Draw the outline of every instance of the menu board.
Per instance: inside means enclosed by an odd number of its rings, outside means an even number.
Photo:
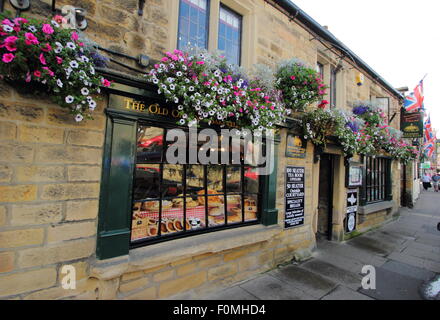
[[[306,153],[307,141],[301,137],[292,135],[293,134],[288,134],[287,136],[286,151],[286,157],[293,158],[300,158],[304,159],[306,157]]]
[[[285,229],[289,228],[298,227],[304,225],[305,205],[305,167],[292,167],[288,166],[286,169],[286,176],[285,209]]]

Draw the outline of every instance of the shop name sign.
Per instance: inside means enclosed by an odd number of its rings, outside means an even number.
[[[417,112],[419,113],[407,113],[403,112],[402,114],[401,129],[404,138],[422,138],[423,136],[423,113]]]
[[[292,167],[288,166],[290,167],[286,167],[286,178],[285,201],[285,229],[289,228],[298,227],[304,225],[305,207],[305,167]]]
[[[139,113],[145,113],[151,115],[164,117],[169,118],[179,119],[183,118],[179,115],[179,110],[166,106],[166,107],[161,106],[158,102],[150,104],[130,98],[114,95],[110,95],[110,107],[122,110]],[[238,128],[237,124],[232,121],[226,121],[212,120],[210,125],[217,125],[221,126],[223,125],[232,128]]]

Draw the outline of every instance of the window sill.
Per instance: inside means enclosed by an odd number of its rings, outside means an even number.
[[[182,259],[207,253],[215,253],[244,246],[266,241],[272,238],[279,233],[282,229],[279,225],[275,225],[267,227],[262,225],[252,226],[227,230],[164,242],[144,247],[131,250],[129,254],[124,256],[106,260],[95,260],[91,265],[91,276],[103,280],[108,280],[116,278],[125,273],[133,272],[152,268],[177,261]]]
[[[390,201],[385,201],[367,205],[365,206],[359,207],[358,212],[358,214],[362,215],[366,215],[370,214],[389,209],[393,208],[396,204],[394,200]]]

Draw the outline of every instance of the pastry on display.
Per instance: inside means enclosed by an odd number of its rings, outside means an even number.
[[[183,227],[182,220],[178,219],[175,219],[173,222],[174,229],[178,232],[179,232],[183,231]]]
[[[148,228],[148,236],[153,237],[158,235],[158,229],[157,225],[149,225]]]
[[[227,202],[228,206],[237,206],[241,205],[241,197],[239,196],[228,196],[227,198]]]
[[[142,210],[147,211],[158,211],[159,209],[159,201],[147,201],[142,204]]]
[[[242,213],[242,212],[241,208],[235,207],[236,208],[232,208],[228,211],[231,212],[232,215],[241,215]]]
[[[135,202],[133,205],[133,211],[137,211],[141,210],[142,206],[142,202]]]
[[[173,202],[171,201],[163,200],[162,203],[162,210],[164,210],[169,209],[173,207]]]
[[[188,230],[192,229],[192,230],[201,228],[203,226],[202,223],[201,219],[197,218],[191,218],[187,219],[187,222],[190,226],[191,227],[186,229]]]
[[[242,218],[241,213],[239,214],[234,214],[228,215],[228,223],[237,223],[242,222]]]
[[[209,206],[217,204],[223,204],[223,196],[219,195],[221,196],[210,196],[209,199]],[[205,203],[205,197],[203,196],[199,196],[198,199],[198,201],[200,205],[204,205]],[[217,195],[222,193],[214,190],[208,189],[208,190],[207,194],[210,195],[214,194]],[[204,190],[200,190],[198,193],[198,195],[204,195],[205,193],[205,191]]]
[[[176,232],[176,230],[174,226],[174,221],[172,220],[168,220],[164,223],[166,224],[166,228],[168,232],[168,233],[172,233]]]
[[[148,218],[144,217],[142,214],[138,213],[134,213],[132,216],[132,230],[131,239],[134,240],[140,239],[144,238],[148,236]]]
[[[225,223],[225,217],[223,216],[210,216],[208,217],[209,225],[211,226],[215,226],[224,225]]]
[[[161,234],[163,235],[168,233],[168,230],[165,222],[163,220],[160,225]]]
[[[257,214],[256,212],[246,211],[245,214],[245,220],[248,221],[253,220],[257,220]]]
[[[219,216],[224,215],[224,208],[222,207],[214,207],[210,209],[209,208],[208,215],[211,216]]]

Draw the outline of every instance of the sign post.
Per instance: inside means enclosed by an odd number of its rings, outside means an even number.
[[[346,221],[346,233],[350,233],[356,230],[357,215],[358,207],[358,190],[356,189],[352,189],[347,191],[347,209],[346,214],[347,212]]]

